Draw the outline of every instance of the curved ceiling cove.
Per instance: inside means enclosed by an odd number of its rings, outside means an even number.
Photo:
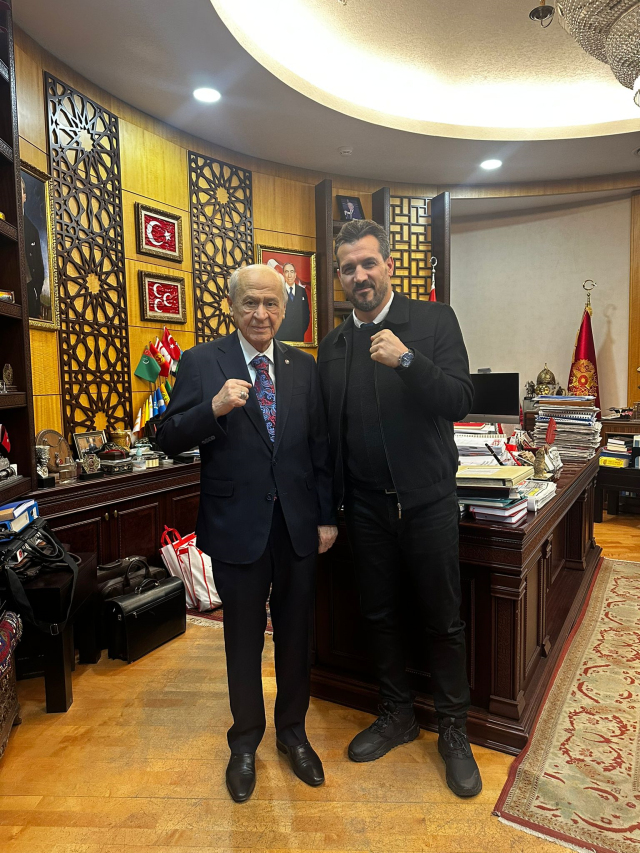
[[[501,4],[497,14],[488,11],[487,3],[465,0],[444,4],[438,0],[250,0],[211,0],[213,7],[237,40],[255,59],[287,85],[327,107],[368,122],[416,133],[471,139],[555,139],[593,136],[636,131],[640,122],[640,111],[607,66],[586,54],[573,39],[556,24],[543,30],[527,18],[533,0]]]

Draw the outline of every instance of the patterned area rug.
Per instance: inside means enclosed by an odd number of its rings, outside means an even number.
[[[605,559],[594,581],[587,604],[570,637],[528,745],[512,765],[508,779],[494,811],[503,821],[578,851],[602,853],[639,853],[640,849],[640,563]]]
[[[204,612],[200,612],[196,610],[187,609],[187,621],[192,624],[217,627],[223,627],[223,608],[220,607],[212,611]],[[267,621],[266,634],[273,634],[273,629],[269,609],[267,605]]]

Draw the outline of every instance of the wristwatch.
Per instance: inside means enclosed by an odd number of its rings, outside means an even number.
[[[415,356],[415,351],[411,349],[410,349],[399,356],[399,363],[396,369],[401,370],[408,368],[412,362]]]

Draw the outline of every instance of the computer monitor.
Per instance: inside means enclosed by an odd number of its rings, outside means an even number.
[[[520,419],[520,380],[519,373],[484,373],[470,375],[474,388],[474,396],[471,412],[463,421],[470,422],[519,423]]]

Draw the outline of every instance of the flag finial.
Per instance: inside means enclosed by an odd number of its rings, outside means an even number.
[[[591,304],[591,291],[597,286],[596,282],[590,279],[588,279],[583,282],[582,288],[586,291],[587,295],[587,300],[585,308],[590,314],[592,313]]]

